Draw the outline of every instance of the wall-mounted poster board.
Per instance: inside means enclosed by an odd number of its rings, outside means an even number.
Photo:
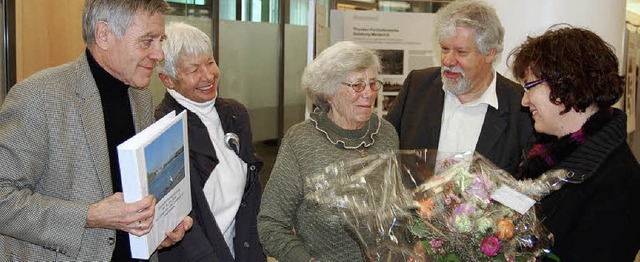
[[[383,68],[379,77],[384,83],[382,90],[378,92],[378,99],[376,105],[376,110],[379,115],[383,116],[392,103],[402,85],[405,78],[411,70],[435,66],[439,65],[438,45],[435,39],[435,14],[429,13],[409,13],[343,10],[331,10],[331,44],[340,41],[353,41],[369,48],[375,49],[382,60]]]

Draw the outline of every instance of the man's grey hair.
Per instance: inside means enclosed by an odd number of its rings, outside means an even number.
[[[167,37],[162,46],[165,57],[164,61],[160,63],[160,65],[157,69],[159,73],[164,73],[175,81],[177,76],[177,67],[179,64],[182,56],[196,56],[202,54],[206,54],[213,55],[211,39],[202,31],[195,27],[182,22],[172,22],[165,27],[165,33]]]
[[[83,12],[83,23],[82,27],[83,31],[83,39],[86,45],[95,44],[95,32],[96,24],[101,21],[106,22],[117,37],[121,38],[129,27],[134,17],[137,12],[143,12],[152,15],[159,13],[166,14],[172,8],[163,0],[85,0]]]
[[[494,8],[481,1],[471,0],[457,0],[437,11],[437,25],[436,30],[439,42],[456,36],[456,27],[462,27],[471,29],[474,34],[476,44],[481,53],[485,55],[494,47],[497,55],[503,51],[504,30]]]
[[[317,56],[305,69],[302,78],[302,86],[306,91],[307,95],[321,110],[328,111],[329,107],[327,100],[336,93],[347,76],[352,73],[372,68],[377,72],[381,72],[381,62],[376,52],[372,50],[350,41],[343,41],[335,44],[326,49]]]

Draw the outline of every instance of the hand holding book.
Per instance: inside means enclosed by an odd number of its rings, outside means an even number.
[[[185,234],[193,225],[193,220],[190,216],[186,216],[180,224],[178,224],[174,230],[166,232],[167,238],[165,238],[158,248],[159,249],[160,249],[172,246],[176,244],[177,242],[181,241]]]
[[[151,231],[156,202],[153,196],[148,196],[138,201],[131,203],[125,203],[122,192],[117,192],[112,195],[90,205],[86,223],[86,228],[106,228],[120,230],[139,236],[145,235]]]
[[[149,198],[154,199],[149,206],[130,206],[125,214],[140,211],[141,214],[132,214],[126,221],[137,221],[138,225],[134,224],[128,229],[132,258],[148,259],[158,247],[167,247],[182,239],[184,232],[190,228],[193,223],[191,218],[186,215],[192,210],[191,201],[188,139],[186,110],[177,115],[171,112],[117,147],[121,174],[124,202],[131,204],[139,203],[141,199]],[[139,218],[142,213],[147,220],[135,220],[131,217]]]

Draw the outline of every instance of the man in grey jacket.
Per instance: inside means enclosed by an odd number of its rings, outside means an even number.
[[[75,61],[39,72],[14,86],[9,93],[0,111],[0,225],[0,261],[131,261],[127,232],[139,236],[147,234],[153,226],[155,200],[152,195],[134,203],[125,203],[122,195],[116,150],[116,146],[153,122],[153,107],[149,91],[145,89],[150,81],[150,76],[157,62],[163,60],[161,42],[164,38],[164,14],[170,9],[163,0],[86,0],[83,14],[83,37],[88,49]],[[185,231],[191,227],[192,221],[188,216],[173,232],[169,232],[161,247],[167,247],[182,239]]]

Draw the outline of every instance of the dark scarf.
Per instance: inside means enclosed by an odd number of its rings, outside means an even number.
[[[536,178],[546,171],[558,165],[562,160],[573,152],[581,145],[587,141],[604,126],[613,119],[613,108],[605,108],[598,111],[587,120],[580,129],[572,133],[559,138],[554,136],[536,133],[536,142],[533,146],[524,162],[521,164],[519,172],[515,177],[522,178]]]

